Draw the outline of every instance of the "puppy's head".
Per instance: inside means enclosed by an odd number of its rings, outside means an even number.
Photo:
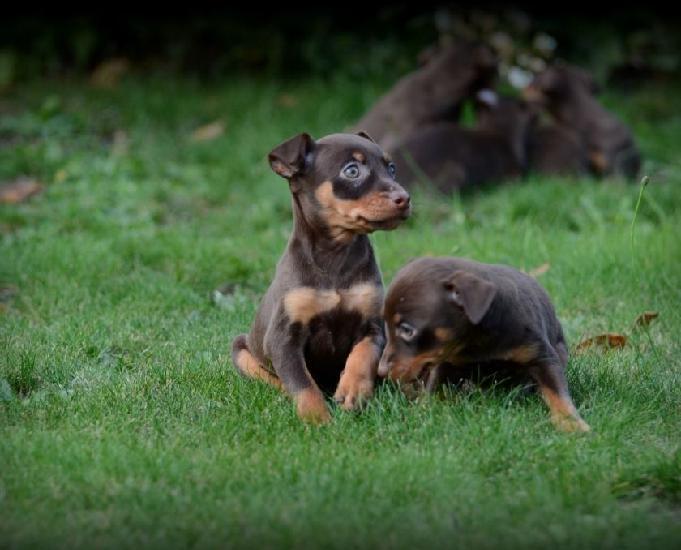
[[[301,208],[308,224],[314,228],[325,231],[334,238],[343,239],[354,234],[367,234],[379,229],[394,229],[410,215],[410,196],[396,180],[395,166],[388,155],[364,132],[358,134],[332,134],[316,141],[304,133],[291,138],[271,151],[268,158],[273,171],[288,180],[291,191]]]
[[[437,258],[422,258],[407,265],[398,273],[389,288],[385,300],[384,313],[387,335],[387,342],[379,366],[379,375],[405,383],[424,377],[430,368],[444,362],[453,361],[457,355],[463,352],[476,333],[476,328],[489,310],[497,292],[495,285],[473,273],[459,269],[455,270]]]
[[[578,99],[578,95],[585,95],[592,96],[600,92],[599,86],[588,72],[578,67],[562,63],[558,63],[548,67],[536,76],[532,81],[523,91],[523,95],[526,100],[549,108],[559,103],[563,103]]]

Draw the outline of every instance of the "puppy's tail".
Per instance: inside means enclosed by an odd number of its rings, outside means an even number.
[[[247,334],[240,334],[233,340],[232,347],[232,360],[233,364],[236,369],[240,374],[245,375],[245,374],[240,367],[240,360],[242,359],[241,352],[245,351],[250,355],[247,342]]]

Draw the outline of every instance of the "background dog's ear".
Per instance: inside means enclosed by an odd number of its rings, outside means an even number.
[[[443,283],[449,298],[452,302],[463,309],[465,314],[473,324],[478,324],[488,311],[496,294],[497,290],[495,285],[471,273],[460,270],[456,270],[450,279]]]
[[[284,178],[289,179],[300,173],[304,169],[307,155],[312,152],[315,142],[308,133],[302,133],[293,137],[274,148],[268,155],[268,160],[273,171]]]
[[[366,132],[362,130],[359,130],[356,135],[358,135],[372,142],[372,143],[376,143],[374,139]]]

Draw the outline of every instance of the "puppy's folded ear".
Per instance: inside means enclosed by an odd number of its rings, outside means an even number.
[[[293,137],[274,148],[268,155],[268,160],[273,171],[282,177],[288,179],[292,178],[304,170],[307,156],[314,148],[315,142],[308,133],[302,133]]]
[[[355,134],[366,139],[372,142],[372,143],[376,143],[374,139],[366,132],[362,130],[358,131],[357,134]]]
[[[451,278],[443,283],[450,301],[463,309],[465,314],[473,324],[478,324],[483,318],[489,309],[498,290],[495,285],[471,273],[457,269],[454,273]]]

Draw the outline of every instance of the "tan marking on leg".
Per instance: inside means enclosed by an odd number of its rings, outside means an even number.
[[[524,364],[534,361],[537,357],[538,350],[537,346],[533,344],[521,345],[506,352],[501,355],[500,359],[508,361]]]
[[[346,361],[345,366],[334,396],[335,400],[346,410],[351,410],[360,406],[372,396],[379,358],[379,349],[369,335],[354,346]]]
[[[296,403],[297,414],[303,421],[314,424],[323,424],[330,421],[331,417],[322,394],[320,390],[315,386],[311,386],[295,394],[294,399]]]
[[[239,352],[236,359],[237,367],[242,374],[251,378],[262,381],[273,386],[278,389],[284,389],[280,379],[269,372],[257,361],[249,351],[244,349]]]
[[[605,154],[601,151],[592,151],[589,155],[589,159],[592,166],[596,171],[599,175],[603,175],[609,171],[609,163],[607,158]]]
[[[300,287],[287,292],[284,298],[284,307],[287,315],[292,322],[299,322],[306,325],[316,316],[329,311],[335,308],[339,305],[341,298],[337,292],[332,290],[318,290],[311,287]]]
[[[357,151],[352,153],[352,155],[354,159],[361,163],[365,163],[366,162],[366,158],[364,154],[361,152]]]
[[[590,427],[580,416],[570,398],[559,394],[549,387],[540,384],[540,390],[543,397],[550,410],[552,422],[556,428],[562,431],[571,432],[578,431],[585,432],[590,431]]]
[[[342,307],[346,310],[359,312],[363,318],[378,317],[380,314],[383,301],[383,288],[373,283],[362,283],[345,290],[340,291]]]

